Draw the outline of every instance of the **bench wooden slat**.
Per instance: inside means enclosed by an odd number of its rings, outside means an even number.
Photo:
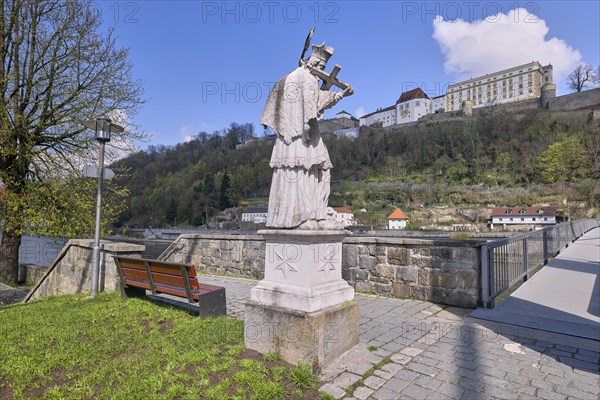
[[[155,285],[160,284],[164,284],[174,286],[185,287],[184,281],[183,277],[175,275],[170,275],[152,272],[153,281]],[[148,281],[146,273],[147,272],[136,269],[123,268],[122,270],[125,278],[130,278],[137,281]],[[199,289],[199,283],[197,278],[189,278],[190,288],[191,290],[195,290]]]
[[[199,312],[201,316],[226,315],[226,307],[225,288],[209,284],[199,283],[194,264],[173,263],[157,260],[113,256],[121,279],[123,296],[145,296],[145,290],[150,290],[154,294],[163,293],[185,298],[191,303],[195,301],[199,302]]]
[[[181,266],[186,266],[188,269],[188,273],[189,277],[196,277],[197,275],[194,266],[191,264],[186,264],[174,263],[171,265],[164,263],[156,262],[155,260],[141,259],[143,258],[135,259],[126,259],[120,258],[120,263],[122,268],[136,269],[146,271],[146,267],[144,262],[147,262],[153,272],[159,272],[165,274],[169,274],[182,276],[181,270]]]
[[[155,288],[158,293],[165,293],[175,295],[181,297],[187,297],[186,291],[180,288],[168,286],[166,285],[156,284]],[[193,299],[198,300],[204,294],[213,292],[217,289],[221,289],[221,287],[208,285],[212,287],[210,289],[206,288],[192,291],[191,293]],[[150,284],[146,281],[140,281],[126,278],[125,280],[126,284],[131,285],[137,287],[141,287],[145,289],[150,290]]]

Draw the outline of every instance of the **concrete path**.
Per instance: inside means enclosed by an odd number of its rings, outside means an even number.
[[[600,340],[600,229],[594,229],[573,243],[501,303],[491,310],[478,309],[471,316],[477,318],[514,325],[534,327],[541,330]]]
[[[4,284],[0,282],[0,306],[5,305],[21,302],[26,296],[29,290],[30,289],[18,288],[14,288]]]

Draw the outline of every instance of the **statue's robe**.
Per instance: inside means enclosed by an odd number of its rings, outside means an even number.
[[[270,163],[273,171],[269,200],[267,227],[278,228],[294,228],[309,220],[325,220],[330,187],[330,170],[333,166],[330,161],[328,152],[318,131],[317,120],[321,117],[323,110],[338,102],[342,94],[319,90],[317,79],[304,67],[300,67],[279,80],[270,92],[260,123],[270,127],[277,135]]]

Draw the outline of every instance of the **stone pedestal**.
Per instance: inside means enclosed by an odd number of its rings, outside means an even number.
[[[354,290],[341,277],[342,240],[347,235],[345,231],[264,230],[257,232],[266,238],[265,277],[251,292],[251,300],[247,303],[245,317],[245,346],[262,353],[277,352],[289,363],[307,362],[318,370],[358,343],[358,306],[354,300]]]

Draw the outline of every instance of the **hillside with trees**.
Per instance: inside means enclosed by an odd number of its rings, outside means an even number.
[[[504,205],[524,205],[540,202],[552,202],[567,207],[566,214],[588,213],[600,205],[600,121],[593,120],[589,112],[551,112],[540,110],[508,114],[497,108],[491,108],[465,121],[383,129],[370,129],[356,138],[334,137],[326,141],[333,165],[331,204],[370,211],[362,217],[372,222],[382,218],[380,214],[399,206],[411,208],[439,204],[452,206],[493,204]],[[150,147],[118,162],[113,168],[127,173],[119,175],[118,183],[130,190],[127,210],[118,222],[131,227],[187,225],[202,225],[226,208],[241,205],[247,200],[268,197],[271,173],[268,163],[273,144],[267,140],[247,140],[256,136],[253,125],[232,123],[228,129],[210,134],[201,132],[191,141],[171,147]]]

